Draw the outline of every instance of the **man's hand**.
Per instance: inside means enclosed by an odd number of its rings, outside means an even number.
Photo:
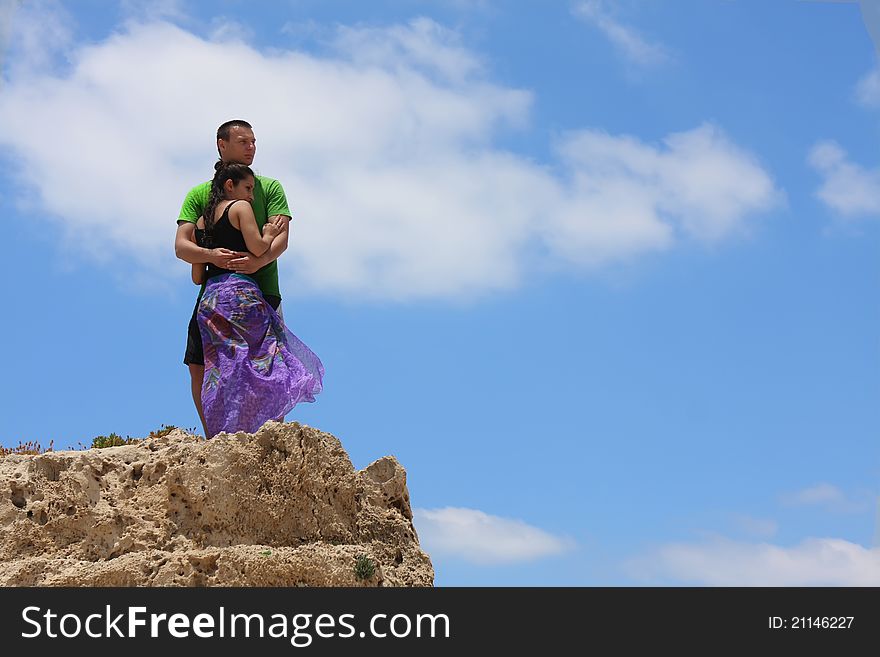
[[[246,252],[239,252],[224,248],[215,248],[209,250],[209,262],[222,269],[234,269],[229,265],[234,261],[248,255]]]
[[[257,257],[249,253],[239,253],[237,258],[231,259],[225,268],[233,271],[239,273],[250,275],[254,273],[267,264],[262,257]]]

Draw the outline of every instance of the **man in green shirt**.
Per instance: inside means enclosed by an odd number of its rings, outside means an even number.
[[[276,260],[288,247],[290,213],[283,188],[277,180],[261,176],[255,176],[252,207],[260,230],[269,221],[282,228],[265,254],[259,257],[223,248],[208,249],[198,246],[195,239],[196,223],[208,201],[211,182],[206,182],[192,188],[184,200],[177,222],[178,226],[175,241],[175,255],[189,264],[212,263],[218,267],[250,276],[256,281],[266,300],[277,310],[281,301]],[[217,131],[217,146],[221,161],[252,165],[257,145],[252,126],[244,120],[232,120],[221,125]],[[202,285],[189,326],[184,362],[189,368],[193,399],[204,428],[205,423],[201,403],[201,392],[204,373],[204,359],[202,341],[196,320],[196,311],[205,285]]]

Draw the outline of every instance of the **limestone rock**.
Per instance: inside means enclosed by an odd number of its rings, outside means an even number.
[[[327,433],[296,423],[269,422],[255,434],[222,434],[209,442],[178,429],[133,445],[78,451],[50,452],[34,456],[12,454],[0,460],[0,586],[433,586],[434,573],[429,557],[420,549],[412,518],[405,471],[393,456],[384,457],[357,472],[338,439]],[[372,575],[354,570],[359,556],[364,555],[376,566]]]

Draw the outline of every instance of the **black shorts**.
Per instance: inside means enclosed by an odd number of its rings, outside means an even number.
[[[187,365],[204,365],[203,343],[196,316],[198,307],[201,299],[201,291],[197,298],[191,319],[188,326],[187,341],[183,362]],[[263,295],[267,302],[277,311],[281,301],[281,297],[273,295]]]

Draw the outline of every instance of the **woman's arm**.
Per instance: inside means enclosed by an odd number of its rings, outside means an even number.
[[[248,254],[230,261],[228,268],[233,269],[241,273],[251,275],[264,266],[277,259],[288,248],[290,218],[282,215],[269,217],[268,222],[276,224],[280,231],[275,237],[267,251],[260,257]],[[264,234],[266,230],[264,226],[263,230]]]
[[[276,224],[268,223],[264,225],[262,235],[258,226],[252,209],[249,203],[235,203],[230,210],[230,220],[236,219],[248,250],[255,256],[259,257],[268,251],[271,244],[280,231]]]

